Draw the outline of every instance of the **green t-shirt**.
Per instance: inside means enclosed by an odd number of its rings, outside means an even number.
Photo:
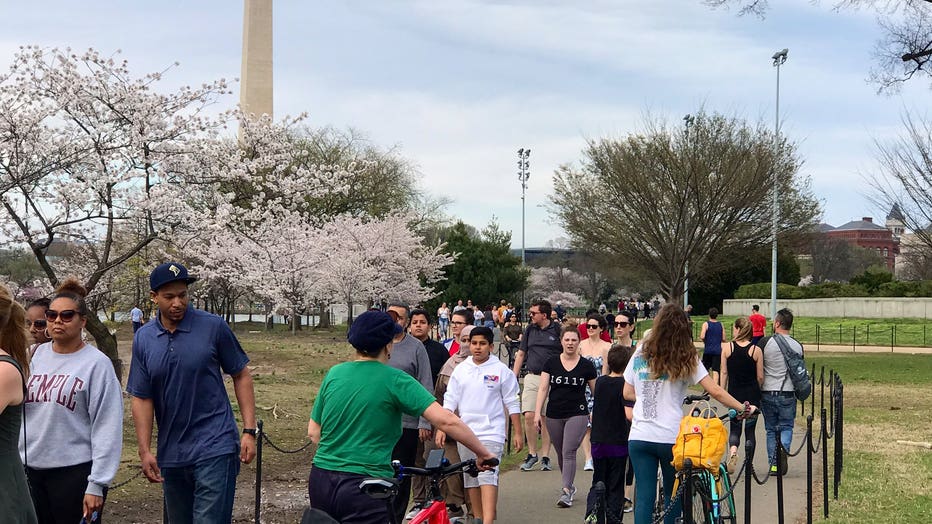
[[[339,364],[330,369],[322,383],[310,417],[321,426],[321,439],[313,461],[316,466],[327,470],[353,473],[383,478],[392,476],[391,453],[402,432],[401,419],[402,413],[418,417],[435,400],[434,395],[408,374],[377,361],[359,361]]]

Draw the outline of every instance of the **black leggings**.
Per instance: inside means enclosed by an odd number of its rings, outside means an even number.
[[[35,469],[27,466],[26,472],[39,524],[76,524],[81,521],[83,514],[83,503],[92,463],[88,462],[81,464],[59,468],[45,469]],[[99,513],[97,523],[102,523],[102,515]],[[107,489],[104,488],[104,499],[106,499]]]
[[[742,431],[742,426],[745,430],[746,440],[752,444],[752,456],[753,454],[753,450],[756,449],[756,424],[758,417],[754,416],[743,420],[732,419],[730,422],[729,446],[733,446],[740,447]]]

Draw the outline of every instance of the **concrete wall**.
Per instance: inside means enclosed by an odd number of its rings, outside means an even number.
[[[876,298],[858,297],[846,297],[842,298],[796,299],[777,299],[777,310],[787,307],[793,311],[794,315],[808,317],[893,318],[917,318],[932,319],[932,298],[896,298],[880,297]],[[759,304],[761,314],[768,318],[772,318],[769,297],[759,299],[733,299],[724,301],[723,315],[749,315],[753,304]]]

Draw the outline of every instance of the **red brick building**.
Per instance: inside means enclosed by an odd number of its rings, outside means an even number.
[[[863,248],[875,250],[882,256],[886,263],[887,267],[891,272],[895,270],[895,259],[899,252],[899,235],[894,235],[894,231],[884,226],[874,223],[871,217],[864,217],[860,220],[852,221],[836,228],[824,228],[823,232],[831,238],[839,238]]]

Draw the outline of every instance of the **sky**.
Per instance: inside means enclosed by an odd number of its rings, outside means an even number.
[[[774,125],[777,75],[770,56],[787,47],[789,58],[780,71],[780,131],[797,144],[814,193],[823,202],[823,221],[836,226],[868,215],[881,222],[888,212],[871,203],[868,178],[878,172],[875,143],[892,140],[901,133],[904,111],[926,114],[929,83],[918,76],[897,95],[880,95],[866,79],[874,62],[871,52],[881,32],[871,11],[832,12],[830,2],[776,1],[765,19],[707,8],[698,0],[315,0],[276,0],[274,7],[274,117],[307,113],[309,126],[354,127],[381,147],[395,147],[418,168],[420,189],[452,201],[444,212],[479,228],[494,218],[512,234],[513,246],[521,246],[521,187],[517,173],[517,149],[531,148],[526,208],[526,246],[535,248],[566,235],[544,208],[552,191],[552,172],[564,163],[578,163],[587,139],[624,136],[641,129],[648,115],[678,124],[686,114],[704,109]],[[19,46],[94,48],[106,55],[119,52],[138,76],[172,67],[162,83],[165,89],[240,76],[243,3],[239,0],[132,2],[112,0],[27,2],[0,0],[5,19],[0,31],[0,70],[7,68]],[[222,101],[231,108],[239,101],[235,94]]]

